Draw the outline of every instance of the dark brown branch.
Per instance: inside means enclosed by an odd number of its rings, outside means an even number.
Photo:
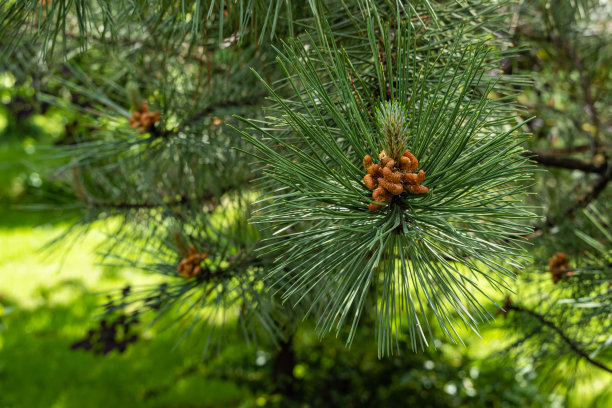
[[[232,186],[229,186],[216,193],[209,192],[202,196],[189,198],[186,194],[182,194],[180,199],[172,201],[146,202],[119,202],[97,201],[89,200],[84,203],[90,206],[90,207],[123,210],[133,210],[148,209],[161,208],[182,207],[191,203],[199,203],[208,207],[213,208],[218,205],[219,198],[231,190]]]
[[[542,234],[542,229],[546,227],[550,228],[557,224],[560,219],[573,217],[577,211],[586,207],[600,195],[605,189],[608,184],[612,179],[612,165],[607,165],[605,173],[601,175],[596,182],[586,189],[585,193],[572,204],[565,209],[559,216],[549,215],[543,224],[535,227],[533,233],[525,237],[529,239],[536,237]]]
[[[208,208],[215,208],[219,203],[219,198],[234,188],[231,186],[227,186],[215,193],[209,192],[201,196],[189,198],[186,194],[182,194],[180,199],[172,201],[162,202],[139,202],[135,203],[123,202],[109,202],[91,201],[85,203],[92,207],[125,210],[153,209],[159,208],[181,207],[193,203],[197,203]]]
[[[580,170],[586,172],[602,174],[606,172],[607,166],[605,163],[600,165],[578,159],[560,156],[555,152],[551,154],[551,153],[543,151],[530,151],[523,153],[523,156],[528,157],[540,164],[547,166],[575,170]]]
[[[570,339],[566,333],[562,329],[555,325],[552,321],[548,320],[542,315],[532,310],[520,306],[510,305],[505,307],[508,311],[512,310],[530,315],[536,319],[545,326],[553,330],[570,348],[576,354],[591,364],[612,374],[612,369],[604,364],[591,358],[587,352],[583,350],[580,346]]]
[[[584,153],[592,151],[591,146],[582,144],[584,145],[571,146],[569,147],[554,148],[540,149],[534,151],[537,155],[552,156],[564,156],[573,154],[578,153]],[[595,151],[595,153],[601,153],[612,152],[612,146],[599,146]]]

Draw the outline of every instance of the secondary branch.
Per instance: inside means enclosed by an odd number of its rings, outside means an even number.
[[[569,157],[559,156],[556,152],[550,153],[543,151],[529,151],[523,153],[523,156],[528,157],[540,164],[547,166],[567,169],[572,170],[580,170],[586,172],[604,174],[608,166],[605,164],[597,164],[583,160]]]
[[[551,329],[579,356],[591,364],[612,374],[612,369],[604,364],[590,357],[588,353],[582,349],[579,345],[572,341],[564,331],[544,316],[532,310],[519,306],[511,305],[506,307],[507,310],[512,310],[530,315],[539,321],[543,325]]]

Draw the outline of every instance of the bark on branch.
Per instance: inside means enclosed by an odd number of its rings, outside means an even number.
[[[604,364],[590,357],[588,353],[572,340],[568,336],[564,331],[544,316],[532,310],[520,306],[510,305],[506,307],[507,311],[512,310],[529,315],[536,319],[543,325],[553,330],[562,340],[565,343],[569,346],[572,351],[592,365],[593,365],[612,374],[612,369]]]
[[[523,156],[528,157],[540,164],[547,166],[587,172],[601,174],[605,173],[608,166],[605,164],[597,164],[583,160],[569,157],[559,156],[556,152],[552,153],[541,151],[529,151],[523,153]]]

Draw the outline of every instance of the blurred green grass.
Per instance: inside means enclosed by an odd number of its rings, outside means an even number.
[[[207,377],[197,370],[193,374],[182,375],[186,367],[198,367],[201,353],[187,347],[175,347],[177,336],[170,331],[163,332],[145,331],[138,342],[123,354],[112,353],[105,356],[70,349],[70,345],[82,337],[93,324],[91,318],[104,298],[100,295],[101,291],[129,284],[144,283],[152,279],[140,273],[123,270],[106,270],[93,261],[92,253],[97,243],[104,237],[99,226],[95,227],[85,240],[80,240],[69,249],[40,252],[40,247],[63,230],[64,224],[48,224],[38,227],[30,227],[39,219],[40,213],[21,227],[0,228],[0,406],[4,408],[19,407],[232,407],[249,398],[249,391],[231,382]],[[15,215],[5,212],[2,217]]]

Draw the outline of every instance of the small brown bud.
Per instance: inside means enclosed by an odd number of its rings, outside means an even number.
[[[403,171],[409,171],[411,166],[411,161],[408,157],[404,156],[403,155],[400,159],[400,169]]]
[[[379,164],[371,164],[367,169],[368,173],[373,176],[379,176],[380,172],[380,168]]]
[[[570,272],[571,269],[568,258],[567,254],[563,252],[556,252],[551,258],[549,262],[549,271],[551,272],[553,281],[555,284],[563,278],[574,274]]]
[[[193,269],[192,274],[192,276],[196,276],[197,275],[201,272],[202,268],[200,265],[198,265]]]
[[[387,190],[380,186],[374,190],[372,194],[372,197],[374,201],[379,202],[390,202],[392,198],[392,196]]]
[[[371,203],[369,205],[369,210],[373,212],[373,211],[377,211],[383,207],[383,206]]]
[[[409,173],[405,173],[404,176],[404,182],[410,185],[417,185],[419,184],[418,179],[418,174]]]
[[[161,119],[160,111],[149,112],[149,108],[147,102],[143,100],[141,103],[141,109],[134,110],[129,120],[131,128],[135,129],[138,128],[139,133],[144,133],[152,126]]]
[[[403,156],[408,158],[411,161],[410,166],[408,170],[413,172],[417,170],[418,166],[418,159],[411,153],[407,150],[406,150],[403,155]]]
[[[368,174],[364,176],[363,181],[366,186],[369,190],[374,190],[378,185],[377,181],[369,174]]]
[[[383,178],[378,178],[377,180],[380,186],[384,188],[389,192],[394,195],[398,195],[402,193],[403,191],[403,186],[399,183],[393,183],[389,182]]]
[[[420,170],[418,174],[417,179],[419,186],[425,179],[425,172],[422,170]]]
[[[393,171],[388,167],[384,167],[382,173],[384,178],[388,181],[392,183],[400,183],[402,179],[402,175],[401,173],[397,171]]]
[[[424,194],[428,192],[428,188],[424,186],[420,185],[412,185],[408,186],[408,192],[412,193],[413,194]]]
[[[189,248],[187,256],[178,263],[177,272],[185,278],[189,279],[197,275],[202,271],[201,262],[208,257],[208,253],[199,253],[192,244]]]
[[[412,194],[425,194],[430,190],[421,184],[425,179],[425,173],[422,169],[418,173],[414,173],[418,167],[418,159],[412,154],[407,149],[399,159],[399,169],[395,167],[397,161],[387,156],[384,150],[379,153],[380,164],[373,164],[371,156],[367,155],[364,158],[364,166],[368,173],[363,179],[364,183],[368,189],[373,190],[372,195],[373,200],[378,203],[391,202],[394,195],[399,195],[406,191]],[[378,204],[369,204],[370,211],[376,211],[382,207]]]
[[[187,275],[190,275],[193,269],[193,265],[190,263],[186,263],[183,267],[183,273]]]

